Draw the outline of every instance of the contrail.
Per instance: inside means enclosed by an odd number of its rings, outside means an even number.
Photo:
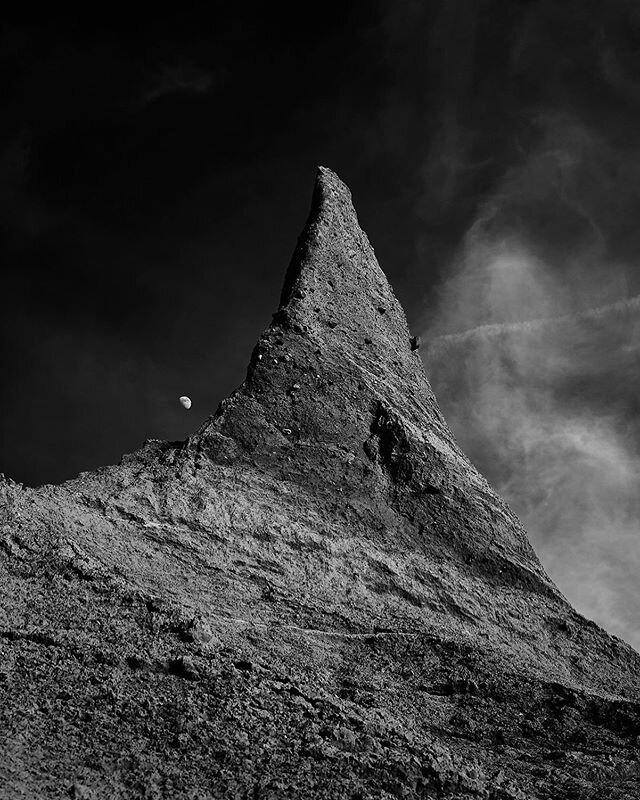
[[[633,297],[583,311],[558,316],[537,318],[520,322],[496,323],[488,323],[460,332],[449,334],[442,334],[435,337],[429,342],[429,349],[434,348],[445,347],[450,344],[459,344],[468,339],[521,331],[533,331],[548,327],[570,323],[594,321],[609,315],[627,311],[640,309],[640,294]]]

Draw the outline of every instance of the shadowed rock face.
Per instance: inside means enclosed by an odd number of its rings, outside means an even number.
[[[358,224],[348,190],[330,170],[319,169],[310,216],[286,276],[279,310],[253,352],[245,383],[185,443],[150,442],[120,463],[62,484],[29,490],[7,480],[1,484],[0,683],[2,698],[0,782],[7,797],[360,797],[527,798],[638,797],[638,764],[640,656],[573,611],[543,571],[517,519],[459,450],[438,409],[399,304]]]

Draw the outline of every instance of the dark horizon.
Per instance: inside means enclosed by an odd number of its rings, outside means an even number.
[[[394,9],[355,3],[339,16],[326,13],[313,22],[267,12],[230,12],[215,19],[177,16],[95,28],[79,20],[3,25],[0,53],[10,80],[4,99],[1,214],[5,294],[1,446],[3,471],[28,485],[59,481],[118,458],[148,438],[184,439],[242,379],[252,346],[275,309],[284,273],[307,212],[316,165],[327,164],[351,187],[360,220],[413,326],[429,327],[467,231],[502,195],[511,199],[493,214],[493,234],[519,236],[566,281],[579,286],[578,275],[565,276],[567,255],[605,242],[607,263],[616,263],[614,281],[583,301],[588,306],[633,295],[640,287],[629,262],[640,249],[633,215],[639,200],[633,175],[621,172],[640,120],[632,94],[635,18],[630,4],[616,2],[607,10],[578,3],[559,9],[543,3],[456,2],[404,3]],[[176,397],[192,394],[193,410],[186,416]]]

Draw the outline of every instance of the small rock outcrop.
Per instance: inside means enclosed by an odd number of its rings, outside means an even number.
[[[273,798],[639,798],[640,655],[575,612],[547,576],[516,517],[459,450],[439,410],[403,312],[359,226],[347,187],[330,170],[319,168],[309,219],[287,271],[279,309],[252,354],[246,380],[186,442],[151,441],[115,465],[56,486],[27,489],[5,479],[0,485],[0,742],[0,797]]]

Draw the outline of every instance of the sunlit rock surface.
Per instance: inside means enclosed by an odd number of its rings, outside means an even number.
[[[208,798],[539,798],[640,798],[638,763],[640,655],[575,612],[545,574],[518,520],[460,451],[437,407],[402,311],[357,220],[348,190],[332,171],[319,169],[310,216],[286,276],[280,308],[251,356],[246,380],[186,442],[151,441],[119,463],[57,486],[26,489],[8,480],[1,483],[0,686],[2,693],[0,795],[7,797]]]

